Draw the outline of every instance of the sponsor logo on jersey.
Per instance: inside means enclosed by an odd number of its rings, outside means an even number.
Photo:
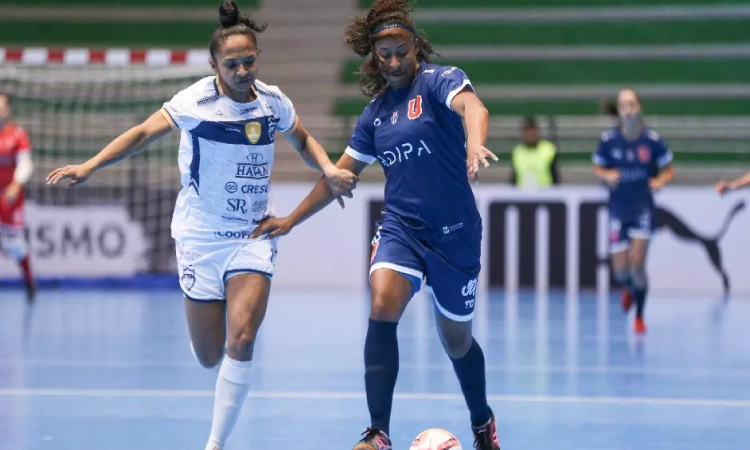
[[[246,179],[265,179],[269,177],[268,163],[259,164],[241,163],[237,163],[237,172],[235,178]]]
[[[446,235],[450,233],[459,229],[463,228],[463,222],[448,226],[444,226],[442,229],[443,234]]]
[[[250,239],[253,233],[246,231],[220,231],[214,233],[214,237],[222,239]]]

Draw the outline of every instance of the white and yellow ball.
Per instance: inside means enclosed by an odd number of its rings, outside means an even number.
[[[462,446],[456,437],[448,431],[443,429],[434,428],[432,429],[428,429],[420,433],[414,440],[411,445],[410,450],[462,450]]]

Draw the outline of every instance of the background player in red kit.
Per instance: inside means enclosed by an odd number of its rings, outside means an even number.
[[[30,143],[26,131],[15,123],[9,120],[11,111],[9,98],[0,92],[0,245],[5,253],[17,261],[22,271],[29,301],[33,300],[35,293],[35,287],[30,267],[27,247],[25,242],[24,231],[23,213],[24,197],[23,186],[29,179],[33,169],[30,153]]]

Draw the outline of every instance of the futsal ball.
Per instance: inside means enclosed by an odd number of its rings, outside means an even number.
[[[433,428],[421,432],[414,440],[411,445],[410,450],[462,450],[462,446],[456,437],[448,431],[443,429]]]

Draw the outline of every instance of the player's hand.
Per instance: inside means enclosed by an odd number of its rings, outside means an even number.
[[[621,177],[620,171],[616,169],[611,169],[604,173],[603,176],[604,180],[610,185],[614,187],[620,183]]]
[[[665,185],[657,178],[651,178],[649,181],[649,186],[652,192],[655,192],[661,189]]]
[[[253,239],[257,239],[265,235],[269,239],[288,234],[293,227],[293,225],[290,219],[286,217],[281,218],[269,217],[260,222],[256,229],[251,236]]]
[[[489,163],[487,159],[488,157],[494,161],[498,161],[498,157],[483,145],[478,143],[472,144],[471,143],[467,145],[467,166],[468,176],[474,181],[478,181],[480,163],[485,168],[489,167]]]
[[[18,198],[21,192],[21,186],[18,182],[13,182],[8,186],[3,193],[3,199],[5,203],[9,206],[13,206]]]
[[[82,164],[80,165],[70,165],[60,168],[54,170],[47,176],[46,180],[48,185],[55,184],[63,180],[68,179],[70,180],[65,187],[70,187],[84,183],[91,175],[94,172],[86,166]]]
[[[333,194],[337,197],[343,197],[352,198],[353,196],[352,192],[355,188],[360,178],[349,170],[337,168],[335,166],[325,173],[326,181]]]
[[[717,183],[716,182],[715,188],[716,192],[720,195],[722,195],[731,190],[731,186],[730,183],[724,180],[722,180]]]

